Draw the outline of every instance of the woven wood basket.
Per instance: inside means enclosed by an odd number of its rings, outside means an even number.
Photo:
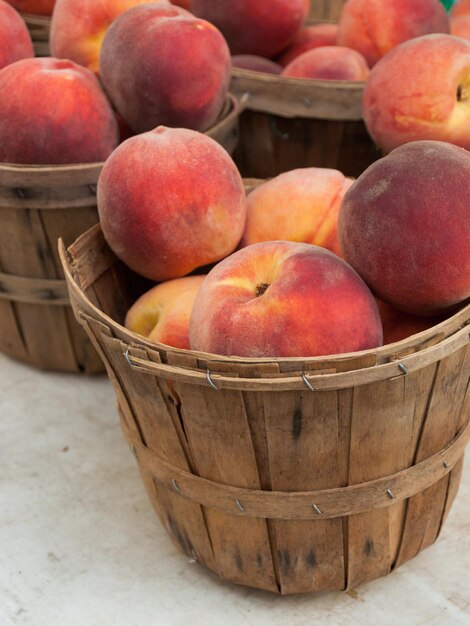
[[[343,5],[345,4],[347,0],[311,0],[310,18],[316,20],[338,21],[340,16]]]
[[[50,55],[49,40],[50,33],[51,17],[46,16],[21,13],[21,15],[29,30],[33,43],[36,56],[41,57]]]
[[[115,258],[97,225],[66,250],[62,242],[61,254],[74,311],[102,357],[117,394],[123,432],[136,457],[145,486],[159,518],[178,547],[227,580],[281,594],[346,589],[387,574],[435,541],[458,490],[465,446],[470,436],[470,389],[469,306],[441,324],[409,339],[374,350],[328,358],[256,360],[224,357],[168,348],[131,333],[121,325],[126,312],[143,288],[141,280]]]
[[[72,312],[57,249],[57,239],[62,236],[67,245],[98,221],[96,202],[96,186],[103,163],[63,166],[25,166],[0,164],[0,304],[0,352],[42,369],[75,372],[98,373],[104,371],[102,363],[81,327],[77,325]],[[220,121],[206,133],[232,153],[237,141],[239,108],[236,99],[231,96]]]

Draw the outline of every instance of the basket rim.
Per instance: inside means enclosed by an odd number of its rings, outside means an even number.
[[[414,356],[430,347],[428,343],[438,336],[438,343],[454,334],[468,324],[470,320],[470,303],[464,306],[454,314],[435,326],[397,342],[389,344],[376,348],[355,352],[309,357],[267,357],[263,358],[228,356],[171,347],[148,339],[129,330],[108,315],[94,304],[87,296],[75,279],[72,273],[73,255],[71,248],[81,240],[102,235],[101,225],[98,223],[79,237],[70,247],[66,248],[62,239],[59,240],[59,252],[69,290],[73,297],[70,299],[80,301],[87,311],[93,313],[97,320],[116,331],[119,337],[123,337],[131,347],[140,347],[160,352],[186,356],[211,362],[244,365],[282,363],[295,364],[307,366],[321,363],[325,370],[329,364],[345,363],[368,357],[374,357],[374,363],[360,368],[367,369],[390,361],[388,359],[398,360],[400,354],[410,354],[410,349]],[[190,369],[185,366],[176,366],[185,369]],[[120,260],[115,256],[116,262]]]

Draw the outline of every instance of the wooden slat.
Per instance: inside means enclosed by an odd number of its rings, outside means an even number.
[[[318,20],[338,21],[342,8],[346,1],[347,0],[311,0],[310,18]]]

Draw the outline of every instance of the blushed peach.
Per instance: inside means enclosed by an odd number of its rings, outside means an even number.
[[[449,311],[470,297],[470,152],[445,142],[419,141],[404,145],[369,167],[357,180],[346,194],[339,215],[339,238],[344,257],[356,270],[379,298],[400,310],[418,315],[436,315]]]
[[[377,300],[383,327],[384,339],[384,345],[397,342],[424,331],[434,326],[444,320],[443,316],[428,317],[421,317],[400,311],[393,307],[379,300]]]
[[[217,261],[231,253],[240,241],[246,218],[246,206],[244,188],[239,172],[227,152],[213,140],[203,134],[188,130],[160,127],[153,131],[132,137],[119,146],[105,164],[98,185],[98,206],[103,232],[111,248],[131,269],[155,281],[160,281],[183,276],[197,268]]]
[[[171,280],[160,284],[154,287],[139,298],[128,312],[125,321],[125,326],[130,330],[157,342],[181,349],[189,349],[189,322],[195,299],[206,275],[199,275]]]
[[[266,58],[254,55],[234,55],[232,58],[232,63],[233,67],[247,70],[279,75],[282,71],[282,67],[278,64]]]
[[[18,11],[31,14],[48,16],[52,15],[55,3],[55,0],[7,0],[10,5],[11,5]]]
[[[387,152],[407,142],[423,139],[446,141],[470,149],[470,42],[450,35],[429,35],[403,43],[385,56],[371,71],[364,93],[364,118],[369,132],[377,144]]]
[[[190,322],[190,342],[193,350],[244,357],[305,357],[341,353],[376,347],[382,343],[382,328],[377,305],[368,288],[352,268],[334,254],[322,248],[306,244],[278,241],[261,243],[244,248],[221,262],[209,273],[200,290],[195,302]]]
[[[10,64],[22,59],[34,57],[34,51],[30,35],[25,23],[18,13],[8,4],[2,0],[0,0],[0,69]]]
[[[331,46],[336,45],[338,30],[337,24],[323,23],[309,26],[299,31],[292,41],[289,46],[281,55],[277,60],[279,64],[285,67],[296,58],[305,52],[318,47]]]
[[[169,11],[156,4],[150,4],[131,9],[116,19],[105,36],[100,57],[100,75],[106,90],[116,109],[135,132],[143,132],[154,128],[159,124],[205,131],[216,121],[224,106],[230,81],[231,63],[229,50],[221,33],[210,23],[197,19],[175,6]]]
[[[449,22],[445,9],[439,0],[373,0],[348,0],[344,6],[340,17],[337,44],[352,48],[363,54],[370,68],[383,56],[393,48],[410,39],[433,33],[449,33]]]
[[[0,162],[31,164],[60,164],[98,162],[106,159],[118,143],[118,128],[112,109],[95,76],[88,70],[70,61],[48,58],[26,59],[9,65],[0,71]]]
[[[451,18],[450,23],[450,29],[452,35],[466,39],[470,39],[470,14],[466,15],[463,15],[459,17]]]
[[[353,183],[337,170],[317,168],[305,168],[284,173],[258,187],[249,194],[247,200],[247,220],[242,242],[243,246],[265,241],[283,240],[308,243],[324,247],[339,255],[341,254],[337,236],[337,223],[340,206],[345,193]]]
[[[362,81],[366,80],[369,74],[369,69],[366,61],[361,54],[349,48],[338,46],[327,46],[316,48],[302,54],[294,59],[282,72],[282,76],[286,77],[308,79]]]
[[[221,30],[227,41],[232,54],[246,54],[257,55],[271,58],[283,50],[301,28],[309,10],[310,0],[244,0],[192,0],[191,9],[196,15],[213,23]]]
[[[466,15],[470,15],[470,0],[459,0],[452,6],[451,13],[451,17],[456,17]]]

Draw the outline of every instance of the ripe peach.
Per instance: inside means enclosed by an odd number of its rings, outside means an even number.
[[[305,357],[355,351],[379,346],[382,342],[382,328],[377,305],[368,288],[356,273],[341,259],[325,249],[306,244],[277,241],[260,243],[242,249],[218,264],[207,276],[196,299],[190,322],[190,341],[192,349],[219,354],[250,357]]]
[[[353,48],[363,55],[371,67],[390,50],[402,42],[431,33],[449,33],[449,22],[445,9],[439,0],[369,0],[348,0],[344,6],[340,17],[337,43],[342,46]]]
[[[452,35],[466,39],[470,39],[470,14],[457,17],[451,17],[450,24],[450,30]]]
[[[70,59],[96,73],[99,71],[99,56],[104,37],[110,25],[118,16],[131,8],[143,4],[148,4],[148,0],[102,0],[98,2],[94,0],[58,0],[52,17],[50,38],[51,52],[56,57]],[[159,3],[168,9],[172,9],[169,2],[163,1]],[[174,13],[179,11],[173,6]]]
[[[400,311],[389,305],[377,299],[378,305],[383,327],[384,339],[384,345],[397,342],[428,329],[443,321],[444,317],[421,317]]]
[[[199,275],[171,280],[157,285],[140,297],[128,312],[125,321],[125,326],[130,330],[157,342],[183,349],[189,349],[189,322],[194,302],[206,275]]]
[[[52,15],[55,3],[55,0],[6,0],[11,5],[18,11],[31,14],[48,16]]]
[[[310,0],[253,0],[192,0],[191,7],[194,14],[213,23],[221,30],[229,45],[232,54],[247,54],[263,56],[270,58],[281,52],[290,42],[300,29],[308,13]]]
[[[284,173],[258,187],[249,194],[247,200],[247,220],[242,242],[243,246],[265,241],[283,240],[308,243],[324,247],[339,255],[341,254],[337,236],[337,219],[343,196],[353,183],[337,170],[317,168],[305,168]]]
[[[278,64],[266,58],[254,55],[234,55],[232,58],[232,63],[233,67],[247,70],[279,75],[282,71],[282,67]]]
[[[22,59],[34,57],[34,50],[29,32],[23,20],[17,12],[8,4],[2,0],[0,0],[0,69],[14,62]]]
[[[362,55],[354,50],[340,46],[327,46],[316,48],[308,51],[295,58],[282,72],[282,76],[294,78],[330,80],[340,80],[361,81],[366,80],[369,74],[369,69],[366,61]]]
[[[470,0],[458,0],[453,6],[451,10],[451,17],[457,17],[465,15],[470,15]]]
[[[470,153],[454,145],[433,141],[419,141],[402,146],[369,167],[358,179],[346,194],[339,215],[339,238],[344,257],[358,272],[377,296],[400,310],[418,315],[434,315],[446,312],[470,297],[470,158]]]
[[[59,164],[94,162],[104,161],[118,144],[118,128],[112,109],[96,78],[90,71],[69,61],[47,57],[39,59],[24,59],[3,68],[0,74],[0,162],[31,164]]]
[[[364,94],[364,118],[369,132],[377,144],[387,152],[404,143],[424,139],[447,141],[470,149],[470,42],[448,35],[428,35],[402,44],[388,54],[372,69]]]
[[[172,4],[174,4],[183,8],[187,10],[190,10],[191,0],[171,0]]]
[[[117,256],[135,271],[153,280],[160,281],[184,276],[196,268],[219,260],[232,252],[240,241],[246,218],[246,204],[243,183],[237,168],[226,151],[213,140],[202,134],[189,130],[160,127],[153,131],[130,138],[118,147],[105,164],[98,185],[98,207],[104,235]]]
[[[277,60],[279,64],[285,67],[298,56],[310,50],[318,47],[331,46],[336,45],[338,30],[337,24],[324,23],[320,23],[305,28],[298,32],[287,49],[281,55]]]
[[[231,63],[229,50],[221,33],[210,23],[197,19],[178,8],[164,9],[158,3],[137,7],[128,11],[115,20],[105,36],[100,57],[100,75],[106,90],[115,107],[135,132],[143,132],[162,124],[205,131],[216,121],[225,103],[230,79]]]

